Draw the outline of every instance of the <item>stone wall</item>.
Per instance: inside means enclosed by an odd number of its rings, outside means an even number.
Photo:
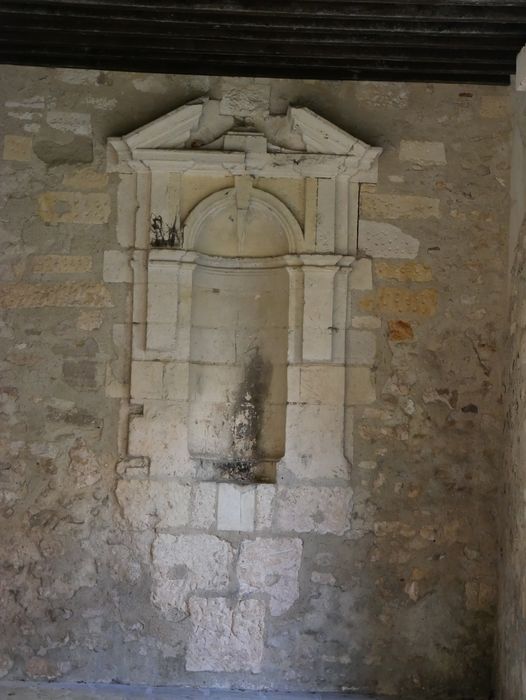
[[[254,494],[254,533],[219,528],[215,486],[183,479],[176,489],[140,478],[143,462],[121,464],[128,418],[131,272],[129,242],[119,234],[136,206],[117,207],[118,174],[106,174],[105,139],[123,134],[202,94],[229,95],[243,108],[248,82],[228,79],[2,67],[2,242],[1,282],[2,404],[1,515],[3,645],[0,672],[4,677],[257,688],[365,691],[410,697],[486,697],[490,688],[495,620],[496,532],[495,499],[503,442],[498,351],[504,329],[508,172],[508,90],[487,87],[259,80],[251,93],[268,95],[271,114],[284,112],[288,103],[308,107],[371,145],[383,147],[377,186],[361,185],[359,259],[354,265],[348,434],[354,437],[354,458],[340,487],[328,489],[321,478],[313,485],[279,472],[274,500]],[[179,427],[168,425],[155,440],[167,440]],[[163,377],[176,395],[178,376]]]
[[[526,308],[525,259],[526,241],[525,214],[526,210],[526,93],[515,92],[512,103],[512,154],[510,179],[511,203],[509,261],[510,268],[509,283],[510,308],[509,333],[506,344],[506,371],[504,379],[506,418],[506,447],[504,469],[500,487],[501,533],[498,658],[499,662],[499,697],[503,700],[522,700],[526,692],[526,649],[524,643],[526,632],[526,583],[524,575],[526,563],[526,524],[524,504],[526,481],[526,468],[524,439],[525,401],[524,387],[526,379],[525,368]]]

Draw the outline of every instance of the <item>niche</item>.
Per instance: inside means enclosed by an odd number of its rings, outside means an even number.
[[[287,367],[289,324],[289,277],[285,258],[292,248],[278,203],[272,196],[249,187],[245,192],[234,189],[225,190],[208,198],[195,209],[188,221],[191,232],[187,246],[197,253],[196,266],[193,272],[190,349],[188,444],[191,457],[200,461],[201,478],[252,483],[275,481],[276,461],[284,456],[287,395]]]

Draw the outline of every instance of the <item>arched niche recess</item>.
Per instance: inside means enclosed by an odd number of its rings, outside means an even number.
[[[347,480],[352,448],[352,404],[346,388],[350,387],[352,346],[351,315],[353,288],[364,289],[363,274],[352,284],[354,258],[358,250],[359,194],[361,183],[376,183],[379,151],[304,107],[290,107],[279,118],[262,109],[257,126],[243,113],[223,114],[224,101],[203,96],[128,134],[108,141],[108,170],[120,173],[117,238],[132,251],[131,373],[130,392],[122,397],[119,448],[125,469],[157,479],[206,481],[233,478],[240,481],[272,481],[275,462],[282,477],[325,484]],[[215,409],[223,402],[230,411]],[[236,462],[240,462],[241,474],[235,474]]]
[[[197,254],[192,280],[191,309],[188,426],[188,444],[190,455],[201,462],[202,469],[213,478],[233,478],[239,481],[272,481],[275,477],[275,464],[285,455],[285,438],[287,395],[287,367],[289,336],[290,277],[288,267],[301,250],[303,240],[300,226],[286,206],[275,197],[244,182],[209,196],[196,206],[185,222],[185,248]]]

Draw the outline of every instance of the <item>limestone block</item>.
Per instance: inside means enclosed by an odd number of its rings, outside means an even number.
[[[101,327],[103,320],[103,313],[99,310],[90,310],[81,312],[77,320],[77,329],[85,331],[92,331],[97,329]]]
[[[350,277],[350,285],[351,289],[360,290],[368,290],[372,289],[372,264],[370,259],[364,258],[355,261],[352,265]]]
[[[154,582],[152,593],[152,603],[166,612],[185,609],[188,595],[196,590],[220,593],[228,586],[230,570],[233,559],[233,551],[230,544],[214,536],[206,534],[184,535],[157,534],[152,547],[152,562]]]
[[[90,168],[84,168],[65,175],[63,182],[65,187],[74,190],[105,190],[108,184],[108,176],[106,173],[98,172]]]
[[[299,402],[309,404],[323,404],[333,406],[342,406],[344,399],[344,368],[341,366],[327,365],[313,365],[303,365],[300,369],[300,391]],[[317,429],[323,429],[321,425]]]
[[[117,250],[108,250],[104,252],[103,261],[103,281],[109,283],[132,283],[132,270],[130,265],[130,261],[128,253]]]
[[[375,330],[381,328],[381,319],[375,317],[369,316],[357,316],[352,318],[352,327],[356,329],[365,330]]]
[[[363,218],[368,220],[383,219],[391,220],[400,218],[415,219],[437,218],[440,216],[438,199],[423,196],[409,195],[379,194],[370,192],[364,192],[361,197],[360,204],[360,211]]]
[[[283,466],[302,479],[325,478],[329,479],[333,478],[346,479],[348,475],[348,465],[343,453],[343,431],[344,411],[343,400],[337,405],[315,404],[305,404],[289,405],[287,409],[287,423],[286,432],[287,436],[286,453],[282,461]],[[340,390],[343,395],[343,374]]]
[[[55,224],[63,223],[68,224],[87,224],[100,225],[108,222],[111,212],[109,193],[58,192],[47,192],[38,196],[39,214],[44,223]]]
[[[376,394],[372,371],[366,367],[351,367],[348,371],[348,377],[346,385],[346,396],[345,403],[350,406],[368,404],[373,403],[376,399]]]
[[[361,220],[359,224],[359,231],[358,246],[360,251],[374,258],[414,258],[418,253],[420,242],[415,238],[405,233],[398,227],[391,224],[373,221]]]
[[[177,482],[155,481],[136,479],[119,479],[116,488],[116,496],[124,516],[133,530],[143,530],[157,528],[177,528],[187,525],[189,520],[190,496],[190,487]]]
[[[321,534],[331,533],[338,535],[342,535],[349,530],[352,505],[352,490],[348,487],[339,487],[302,486],[295,488],[279,488],[277,496],[277,527],[279,531],[306,532],[313,532]]]
[[[92,267],[92,257],[84,255],[82,256],[58,255],[48,255],[44,256],[36,256],[32,258],[31,265],[32,272],[36,274],[57,274],[80,273],[89,272]]]
[[[192,493],[191,523],[192,527],[198,528],[207,529],[215,525],[216,521],[217,484],[212,482],[201,482],[193,486]]]
[[[207,671],[230,672],[243,671],[260,672],[264,649],[265,607],[264,602],[257,600],[245,600],[235,605],[225,598],[201,598],[195,597],[190,599],[189,606],[193,627],[186,655],[186,671]]]
[[[348,335],[350,346],[350,365],[364,365],[371,366],[374,362],[376,354],[376,335],[372,332],[364,330],[351,330]]]
[[[402,140],[400,146],[399,157],[401,161],[409,161],[423,166],[432,165],[443,165],[447,163],[444,143],[431,141],[416,141]]]
[[[254,486],[238,486],[233,484],[221,483],[218,487],[217,520],[217,529],[229,531],[242,531],[249,532],[254,530],[255,520],[255,506],[256,492]]]
[[[130,422],[129,435],[129,453],[133,455],[148,455],[151,459],[151,474],[155,477],[167,477],[172,476],[186,478],[194,475],[194,467],[188,452],[186,423],[187,419],[187,402],[175,402],[144,400],[143,416],[134,416]]]
[[[135,176],[130,174],[121,174],[117,194],[117,238],[119,245],[125,248],[132,247],[134,242],[135,226],[135,219],[137,211],[137,189]]]
[[[3,156],[4,160],[23,162],[31,161],[32,155],[32,137],[13,135],[7,135],[4,137]]]
[[[431,281],[433,277],[431,268],[426,265],[414,262],[407,262],[399,264],[380,261],[375,262],[375,275],[382,279],[392,279],[401,282],[424,282]]]
[[[133,361],[131,371],[131,397],[138,400],[143,399],[162,398],[163,392],[163,373],[164,365],[162,362],[148,361]]]
[[[187,362],[168,362],[164,364],[163,385],[163,398],[170,400],[186,400],[188,396],[189,366]]]
[[[267,594],[270,599],[269,607],[272,616],[282,615],[290,608],[299,596],[299,584],[298,580],[302,554],[303,542],[298,538],[257,538],[254,540],[242,542],[236,571],[239,584],[239,590],[242,595],[261,593]]]
[[[0,285],[0,308],[33,308],[56,307],[112,307],[112,302],[108,290],[104,285],[95,283],[67,282],[62,284],[8,284]]]
[[[255,518],[255,530],[264,530],[271,529],[273,524],[274,502],[276,491],[276,486],[273,484],[257,484],[256,489]]]
[[[382,287],[374,294],[362,298],[360,302],[360,307],[365,311],[377,313],[383,315],[388,315],[409,314],[418,316],[429,317],[433,316],[437,312],[438,304],[438,293],[436,289],[426,289],[416,292],[411,290],[398,287]]]
[[[91,116],[87,113],[55,111],[52,110],[47,112],[47,123],[54,129],[75,134],[81,136],[91,136]]]

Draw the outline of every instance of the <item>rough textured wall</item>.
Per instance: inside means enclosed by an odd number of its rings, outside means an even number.
[[[362,259],[354,274],[354,356],[362,358],[351,371],[354,412],[354,459],[349,475],[353,496],[349,512],[313,510],[307,531],[293,537],[302,542],[302,567],[287,588],[299,593],[284,615],[267,619],[261,672],[191,672],[190,620],[186,615],[171,619],[156,606],[152,566],[157,558],[171,564],[166,578],[176,579],[200,552],[187,537],[164,553],[162,537],[150,548],[160,518],[180,532],[195,533],[180,517],[189,488],[173,494],[161,491],[137,504],[141,525],[130,523],[115,495],[120,399],[127,395],[130,273],[116,234],[118,175],[105,175],[104,139],[126,132],[205,92],[218,96],[233,84],[215,79],[3,67],[2,72],[2,287],[0,291],[2,359],[2,645],[0,670],[7,678],[64,679],[248,687],[360,690],[411,697],[486,697],[490,688],[495,616],[496,526],[494,500],[503,442],[497,351],[502,334],[507,215],[508,91],[496,87],[272,81],[271,109],[282,111],[288,102],[307,106],[370,144],[384,147],[377,187],[362,186],[360,246]],[[251,545],[240,552],[240,538],[229,532],[215,544],[216,578],[210,570],[199,572],[196,587],[225,586],[223,572],[242,571]],[[269,588],[290,576],[280,568],[267,578],[252,565],[244,574],[261,578],[260,604],[269,603]],[[209,614],[236,625],[217,601],[195,614]],[[257,629],[233,651],[249,653]],[[324,524],[335,519],[342,534],[328,533]],[[288,515],[294,532],[293,503]]]
[[[511,203],[509,260],[510,268],[509,286],[510,306],[509,336],[506,343],[505,403],[506,413],[506,457],[501,484],[501,530],[499,612],[499,641],[498,648],[499,670],[499,697],[503,700],[522,700],[526,693],[526,650],[524,644],[526,632],[526,581],[524,575],[526,563],[526,521],[524,503],[526,480],[526,464],[524,450],[525,393],[526,285],[526,232],[525,223],[526,201],[526,94],[515,92],[512,103],[512,155],[510,181]]]

